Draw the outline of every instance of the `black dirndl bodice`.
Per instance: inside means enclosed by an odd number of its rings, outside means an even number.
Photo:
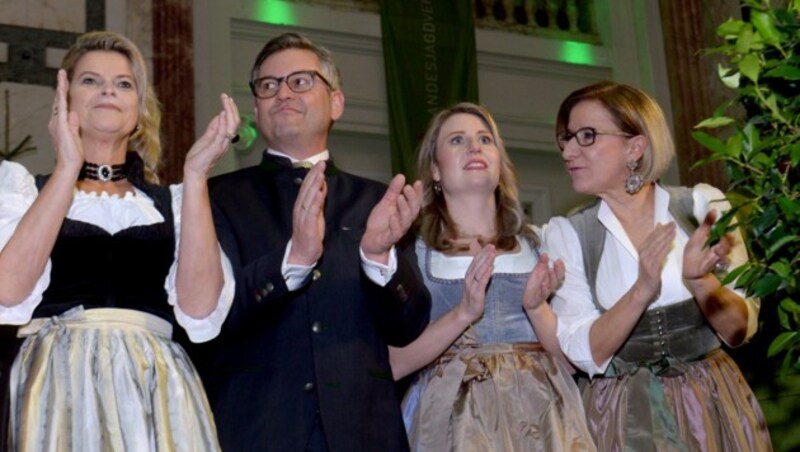
[[[34,318],[58,315],[80,305],[85,309],[100,308],[117,308],[138,310],[155,315],[175,324],[173,309],[168,303],[164,284],[175,254],[175,235],[169,188],[134,182],[136,186],[152,199],[156,208],[164,218],[164,222],[148,225],[131,227],[112,234],[95,225],[75,220],[65,219],[51,254],[51,281],[33,315]],[[37,176],[37,185],[41,188],[46,178]]]

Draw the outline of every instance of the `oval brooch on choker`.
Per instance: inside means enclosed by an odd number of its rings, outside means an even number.
[[[81,179],[97,180],[104,182],[112,181],[112,182],[121,180],[127,178],[127,169],[125,164],[112,165],[104,164],[100,165],[93,163],[85,162],[82,167],[79,177]]]

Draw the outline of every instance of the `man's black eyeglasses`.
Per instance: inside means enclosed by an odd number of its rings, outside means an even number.
[[[313,89],[315,76],[321,80],[332,90],[332,85],[318,72],[314,70],[303,70],[294,72],[283,77],[278,78],[269,76],[256,79],[250,82],[250,87],[254,96],[264,99],[271,98],[277,95],[281,84],[285,81],[289,89],[296,93],[303,93]]]

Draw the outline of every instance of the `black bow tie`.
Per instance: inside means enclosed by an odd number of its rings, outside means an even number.
[[[263,155],[262,161],[260,166],[267,171],[275,171],[281,169],[296,169],[300,168],[305,169],[309,169],[313,167],[312,162],[304,161],[292,162],[289,158],[272,154],[265,151]],[[325,174],[330,175],[334,174],[337,172],[332,159],[328,159]]]

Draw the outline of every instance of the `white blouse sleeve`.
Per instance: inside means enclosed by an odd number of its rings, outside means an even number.
[[[216,307],[206,318],[200,319],[193,318],[182,311],[177,302],[177,294],[176,285],[178,254],[180,239],[181,212],[183,189],[182,184],[170,185],[176,242],[175,247],[175,258],[165,282],[165,288],[168,294],[168,303],[173,306],[177,323],[185,329],[191,341],[196,343],[208,341],[216,337],[219,333],[232,305],[234,295],[235,283],[233,271],[229,260],[220,247],[220,256],[223,273],[224,283]]]
[[[705,217],[710,210],[716,210],[718,219],[727,211],[731,209],[730,203],[719,189],[707,184],[702,183],[696,185],[693,189],[694,210],[693,215],[701,225]],[[753,297],[747,299],[745,291],[735,288],[736,280],[726,286],[741,296],[745,301],[748,313],[748,322],[746,340],[748,340],[756,333],[758,325],[758,316],[760,309],[760,299]],[[738,228],[732,231],[735,243],[728,256],[730,269],[735,269],[748,261],[747,249],[740,230]]]
[[[555,294],[551,302],[552,308],[557,317],[557,336],[562,350],[572,363],[591,376],[603,373],[610,362],[611,357],[599,366],[594,361],[591,349],[589,334],[594,321],[600,317],[601,313],[595,306],[584,269],[582,250],[577,233],[569,221],[563,217],[553,217],[543,230],[544,251],[548,253],[551,260],[560,259],[564,260],[566,271],[565,281]]]
[[[4,248],[13,235],[20,221],[37,197],[38,193],[33,176],[22,166],[14,162],[4,161],[0,165],[0,249]],[[29,322],[35,309],[41,301],[44,292],[50,284],[51,261],[48,259],[43,272],[28,297],[16,305],[10,307],[0,306],[0,324],[21,325]]]

